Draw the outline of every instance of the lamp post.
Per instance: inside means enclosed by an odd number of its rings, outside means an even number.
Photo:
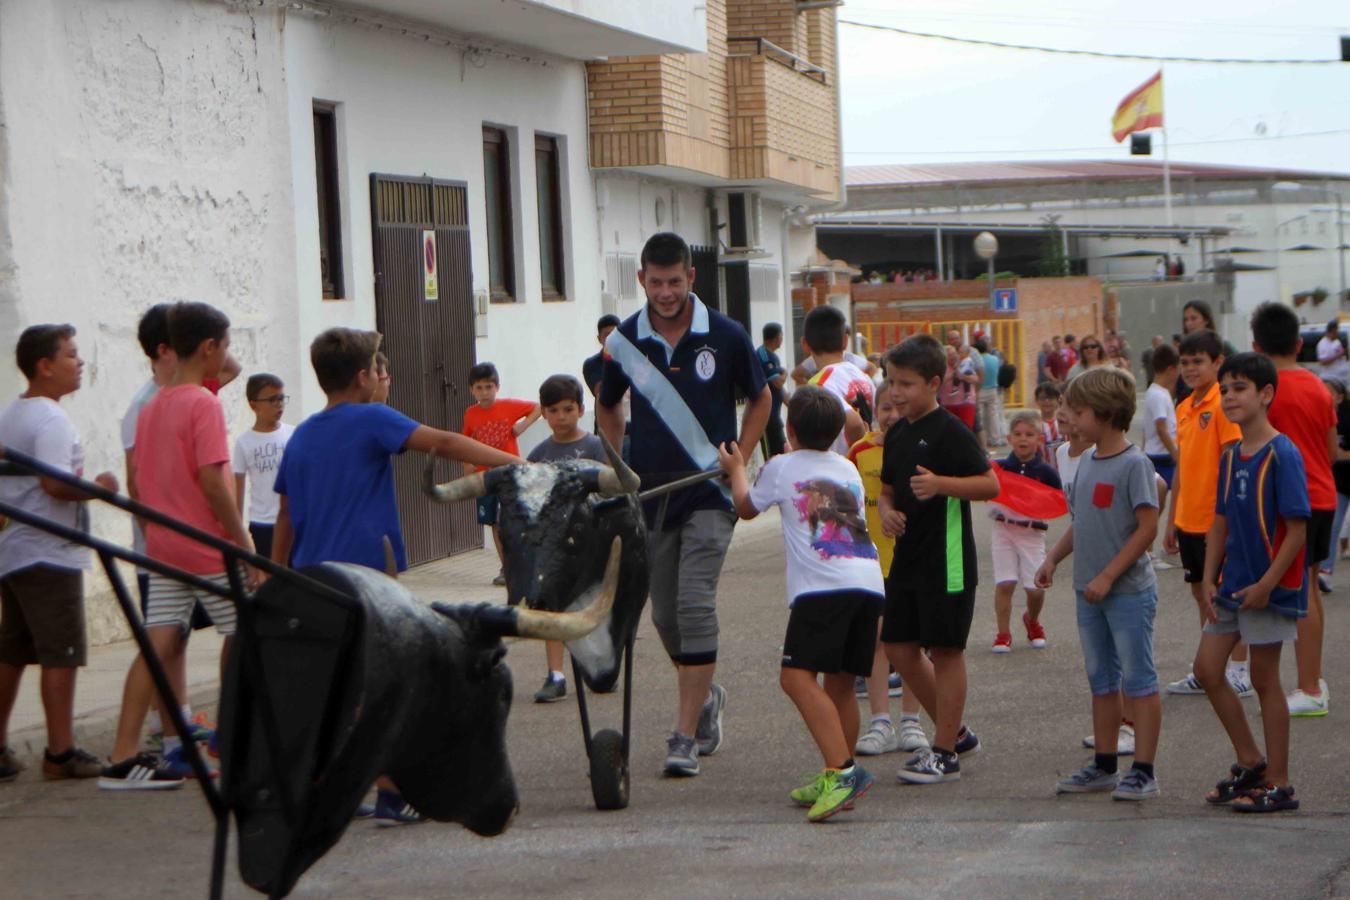
[[[987,261],[988,291],[988,297],[990,308],[994,308],[995,287],[994,283],[995,269],[994,261],[998,251],[998,239],[991,233],[985,230],[976,236],[973,243],[975,253]]]

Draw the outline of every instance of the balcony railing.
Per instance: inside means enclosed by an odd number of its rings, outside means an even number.
[[[827,80],[827,74],[825,70],[794,54],[766,39],[759,37],[731,37],[726,39],[733,55],[762,55],[794,71],[799,72],[824,84]],[[736,53],[736,45],[747,45],[753,45],[753,53]]]

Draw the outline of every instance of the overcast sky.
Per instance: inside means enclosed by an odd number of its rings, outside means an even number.
[[[862,29],[843,22],[853,20],[970,38],[1073,49],[1200,57],[1339,59],[1339,36],[1350,35],[1350,3],[1345,0],[1284,0],[1280,4],[1247,0],[1061,0],[1016,4],[1001,0],[850,0],[839,9],[845,162],[849,165],[987,160],[1128,159],[1128,143],[1114,144],[1109,123],[1120,99],[1159,70],[1155,62],[1087,58],[981,47]],[[1164,70],[1166,118],[1172,160],[1271,166],[1350,173],[1350,65],[1229,65],[1166,63]],[[1161,158],[1161,138],[1154,136],[1154,157]]]

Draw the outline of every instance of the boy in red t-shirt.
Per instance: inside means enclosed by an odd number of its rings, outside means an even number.
[[[475,364],[469,371],[470,390],[477,402],[465,411],[463,433],[474,440],[518,457],[520,455],[516,438],[539,418],[543,410],[537,402],[506,398],[498,399],[497,394],[500,388],[500,378],[494,365],[489,362]],[[503,562],[503,552],[498,527],[498,499],[494,494],[476,499],[477,521],[482,525],[490,525],[499,562]],[[504,572],[500,571],[493,581],[494,585],[505,586]]]
[[[209,379],[218,379],[229,353],[229,321],[224,314],[204,302],[178,302],[168,311],[169,340],[179,362],[174,376],[145,406],[138,419],[131,471],[142,503],[181,522],[231,542],[252,553],[254,547],[236,506],[230,472],[230,447],[220,400],[203,385]],[[237,620],[233,602],[152,572],[144,621],[150,642],[167,670],[184,651],[183,633],[196,603],[201,602],[224,637],[222,660],[228,655]],[[147,761],[134,752],[146,707],[125,696],[111,766],[106,767],[98,785],[106,789],[139,789],[170,786],[191,771],[181,753],[178,736],[164,735],[164,756],[155,775],[148,774]],[[149,521],[144,526],[147,556],[224,587],[230,586],[220,552]],[[169,720],[168,710],[161,710],[162,719]]]
[[[1337,496],[1330,463],[1338,456],[1337,419],[1331,393],[1317,375],[1298,365],[1297,356],[1302,344],[1299,320],[1291,307],[1269,301],[1259,306],[1252,315],[1253,348],[1271,359],[1278,373],[1278,384],[1267,415],[1273,428],[1289,437],[1303,456],[1311,514],[1307,525],[1306,552],[1308,601],[1306,617],[1298,619],[1295,647],[1298,685],[1287,697],[1291,717],[1320,717],[1328,714],[1328,692],[1321,670],[1324,624],[1319,575],[1320,564],[1331,555],[1335,544],[1332,532]]]

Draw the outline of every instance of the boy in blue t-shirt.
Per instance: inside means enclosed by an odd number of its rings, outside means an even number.
[[[425,426],[383,404],[372,402],[380,381],[375,359],[381,339],[379,333],[335,327],[319,335],[311,345],[311,361],[328,402],[324,409],[305,420],[292,435],[273,488],[280,497],[271,558],[280,564],[301,567],[330,561],[355,563],[383,571],[386,567],[384,539],[389,538],[399,572],[408,568],[394,491],[392,456],[406,448],[488,467],[522,462],[518,457],[489,447],[465,436]]]
[[[1279,674],[1282,643],[1296,640],[1298,620],[1307,614],[1304,552],[1310,505],[1303,459],[1293,442],[1270,424],[1267,414],[1276,390],[1278,374],[1273,363],[1263,354],[1248,352],[1226,358],[1219,372],[1223,414],[1241,429],[1242,440],[1225,451],[1221,461],[1214,521],[1207,535],[1201,610],[1205,623],[1193,670],[1234,747],[1237,762],[1205,797],[1210,804],[1230,804],[1238,812],[1269,812],[1298,809],[1299,801],[1289,780],[1289,713]],[[1239,699],[1224,674],[1225,661],[1239,640],[1249,645],[1251,682],[1259,697],[1267,755],[1263,760]]]
[[[522,460],[462,435],[424,426],[382,403],[373,402],[381,381],[376,361],[381,338],[379,333],[334,327],[320,334],[311,345],[311,362],[328,402],[324,409],[305,420],[292,434],[274,484],[279,502],[272,552],[273,562],[298,568],[326,562],[348,562],[383,570],[386,565],[384,542],[388,538],[399,572],[407,568],[394,488],[392,456],[406,448],[484,466],[509,465]],[[410,824],[426,820],[402,800],[392,781],[382,775],[373,815],[382,824]]]

